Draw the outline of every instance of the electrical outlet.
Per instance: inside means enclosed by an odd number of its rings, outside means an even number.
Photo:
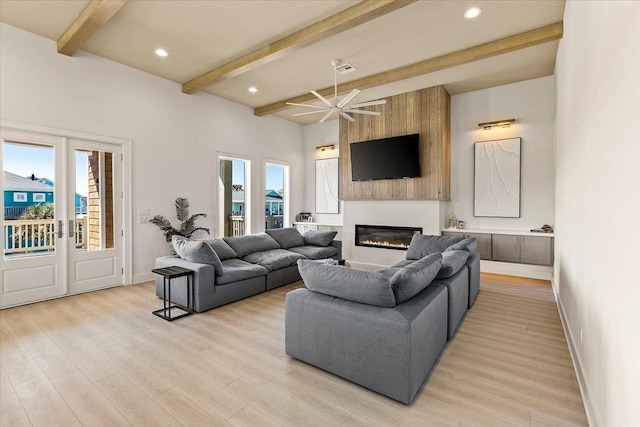
[[[149,219],[149,217],[145,215],[139,215],[138,218],[138,223],[140,224],[144,224],[148,223]]]
[[[150,215],[150,208],[140,208],[138,211],[138,215],[146,216]]]

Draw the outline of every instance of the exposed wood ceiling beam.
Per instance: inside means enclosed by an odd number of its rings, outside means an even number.
[[[356,88],[361,90],[410,78],[457,66],[557,40],[563,37],[563,22],[553,24],[486,43],[395,69],[348,82],[338,85],[338,94],[345,93]],[[253,113],[257,116],[262,116],[275,113],[291,107],[286,103],[301,103],[314,101],[318,99],[312,94],[309,93],[256,108]],[[316,91],[326,97],[332,97],[334,93],[334,86]]]
[[[389,13],[415,2],[417,0],[363,0],[355,5],[306,27],[272,43],[268,44],[193,79],[183,84],[182,89],[183,93],[191,94],[211,84],[225,80],[247,72],[267,63],[271,62],[287,54],[334,35],[355,27]]]
[[[107,22],[126,4],[128,0],[92,0],[70,25],[64,32],[57,42],[57,47],[58,53],[73,56],[80,47],[97,31]]]

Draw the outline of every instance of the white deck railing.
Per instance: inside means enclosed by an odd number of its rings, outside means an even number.
[[[42,219],[40,220],[10,220],[4,221],[4,228],[3,232],[4,242],[4,254],[10,254],[49,251],[55,249],[55,239],[56,239],[54,219]],[[88,237],[87,222],[87,216],[75,218],[75,242],[76,248],[86,249]]]

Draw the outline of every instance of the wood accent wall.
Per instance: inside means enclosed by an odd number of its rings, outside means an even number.
[[[450,200],[450,96],[444,87],[441,85],[385,98],[388,104],[365,108],[372,111],[379,111],[383,114],[379,117],[353,114],[356,121],[352,124],[341,117],[339,122],[340,176],[340,200]],[[351,168],[350,143],[411,134],[420,133],[421,177],[417,178],[367,181],[352,181]]]

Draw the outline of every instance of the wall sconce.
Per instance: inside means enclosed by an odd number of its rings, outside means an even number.
[[[335,150],[335,144],[329,144],[325,145],[318,146],[317,145],[316,150],[324,151],[323,152],[329,149],[331,150]]]
[[[485,130],[490,130],[494,127],[501,127],[506,128],[510,127],[510,124],[515,122],[517,120],[513,119],[506,119],[502,120],[488,122],[480,123],[477,125]]]

